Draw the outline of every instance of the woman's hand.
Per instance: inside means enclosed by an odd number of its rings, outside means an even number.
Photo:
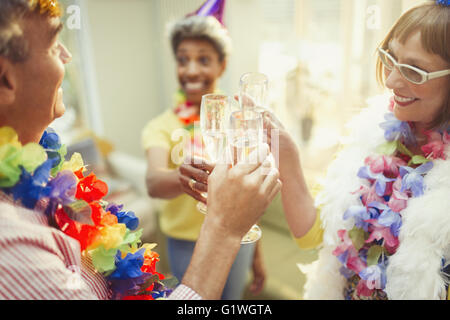
[[[279,169],[282,181],[287,176],[289,176],[291,169],[299,166],[299,154],[297,146],[290,135],[285,129],[283,125],[271,111],[265,111],[263,115],[264,125],[264,129],[266,133],[267,142],[270,147],[275,160],[276,165]]]
[[[206,198],[201,194],[208,191],[208,178],[211,171],[212,173],[214,166],[206,162],[202,159],[198,158],[187,158],[178,170],[179,176],[178,174],[179,179],[183,192],[189,195],[195,199],[202,202],[206,204]]]

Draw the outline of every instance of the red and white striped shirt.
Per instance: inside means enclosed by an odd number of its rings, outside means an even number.
[[[93,266],[90,258],[81,254],[79,243],[59,230],[50,226],[47,218],[42,210],[29,210],[14,204],[11,198],[0,192],[0,299],[27,300],[72,300],[79,299],[84,300],[111,299],[112,293],[107,281]],[[178,299],[182,300],[195,299],[201,299],[201,297],[188,287],[181,285],[170,295],[169,299]]]

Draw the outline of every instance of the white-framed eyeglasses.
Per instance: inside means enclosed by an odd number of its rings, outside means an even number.
[[[405,64],[400,64],[387,52],[383,48],[378,48],[379,57],[385,68],[391,71],[396,67],[405,79],[415,84],[422,84],[432,79],[450,75],[450,69],[433,72],[429,73],[422,70],[418,68]]]

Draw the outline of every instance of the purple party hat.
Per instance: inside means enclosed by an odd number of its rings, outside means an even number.
[[[226,0],[208,0],[194,13],[189,14],[188,16],[196,15],[201,16],[212,16],[216,18],[223,26],[224,24],[223,20],[224,16],[224,9]]]

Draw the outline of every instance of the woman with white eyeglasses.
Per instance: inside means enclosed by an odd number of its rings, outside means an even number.
[[[299,246],[306,249],[320,247],[319,259],[303,269],[307,274],[304,297],[314,299],[448,299],[448,267],[450,260],[450,168],[450,0],[440,0],[427,2],[408,11],[400,17],[379,47],[377,69],[379,79],[392,93],[391,100],[376,99],[350,122],[351,133],[346,144],[328,170],[327,177],[314,200],[307,187],[302,173],[299,154],[292,140],[271,114],[266,116],[266,127],[279,129],[280,179],[283,183],[282,198],[287,220]]]

